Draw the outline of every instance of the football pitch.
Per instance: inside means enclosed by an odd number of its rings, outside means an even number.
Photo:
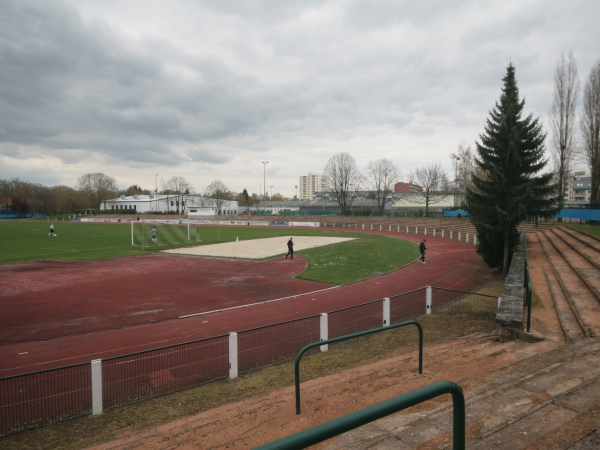
[[[117,223],[89,223],[60,221],[54,222],[56,236],[49,236],[50,222],[41,220],[12,220],[0,222],[0,264],[40,260],[71,261],[83,261],[141,255],[179,247],[215,244],[240,240],[295,236],[319,236],[356,238],[351,241],[326,247],[304,250],[301,255],[309,261],[309,268],[301,278],[338,283],[344,283],[368,277],[375,273],[387,272],[415,260],[419,254],[416,244],[400,239],[375,234],[334,230],[269,227],[198,226],[196,236],[193,241],[163,242],[159,245],[136,246],[132,244],[131,224],[127,222]],[[170,231],[173,225],[157,225],[159,237]],[[282,245],[283,255],[286,248]]]

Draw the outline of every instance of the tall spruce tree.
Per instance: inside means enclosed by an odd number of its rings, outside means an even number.
[[[538,118],[534,119],[531,114],[524,119],[522,117],[525,101],[520,99],[515,74],[515,69],[511,62],[503,79],[503,86],[500,98],[491,112],[477,146],[477,156],[474,163],[481,169],[477,175],[472,174],[472,185],[467,189],[466,200],[469,215],[478,233],[478,251],[488,265],[493,268],[501,268],[505,275],[508,271],[510,257],[519,240],[518,225],[530,215],[549,215],[553,213],[552,207],[556,202],[556,185],[551,184],[552,173],[537,175],[546,165],[548,160],[544,158],[546,134],[543,130]]]

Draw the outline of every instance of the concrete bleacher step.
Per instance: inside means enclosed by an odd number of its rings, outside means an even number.
[[[523,359],[485,382],[466,389],[467,435],[467,447],[475,449],[538,449],[599,448],[600,438],[597,431],[600,427],[600,340],[586,339],[575,343],[550,349]],[[339,449],[368,449],[451,448],[452,436],[452,407],[449,401],[432,410],[400,413],[367,425],[337,438],[323,447],[328,450]]]
[[[558,348],[555,343],[547,341],[532,344],[516,341],[501,343],[487,335],[472,335],[433,346],[425,346],[423,375],[418,374],[416,351],[338,374],[301,382],[302,415],[295,415],[295,399],[293,386],[242,402],[228,405],[142,432],[96,447],[100,449],[159,448],[251,448],[438,381],[447,380],[456,382],[464,389],[467,401],[467,436],[471,446],[486,441],[493,448],[509,448],[504,445],[493,446],[494,438],[505,443],[516,431],[506,431],[515,426],[522,426],[533,413],[541,422],[531,425],[528,436],[548,420],[560,427],[562,418],[570,420],[591,409],[584,404],[581,413],[558,406],[559,399],[576,398],[592,387],[600,374],[600,342],[593,340]],[[347,433],[319,446],[323,448],[386,448],[387,443],[394,443],[394,448],[449,448],[451,441],[451,406],[447,395]]]

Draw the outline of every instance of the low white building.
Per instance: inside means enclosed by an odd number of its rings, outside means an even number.
[[[136,195],[128,196],[122,195],[118,198],[106,200],[103,204],[102,207],[105,211],[116,212],[122,211],[124,213],[148,213],[168,211],[167,207],[170,199],[168,195],[159,195],[152,194],[148,195]]]
[[[217,201],[216,199],[193,196],[187,197],[185,212],[190,219],[223,215],[234,215],[238,214],[238,202],[234,200],[221,200]]]
[[[214,199],[190,195],[182,197],[175,195],[160,194],[156,195],[152,193],[148,195],[139,195],[127,196],[123,195],[118,198],[107,200],[103,203],[103,209],[115,213],[131,214],[166,213],[179,211],[180,214],[187,215],[191,218],[196,217],[207,217],[221,215],[229,215],[238,213],[238,202],[231,200],[222,200],[218,202]]]

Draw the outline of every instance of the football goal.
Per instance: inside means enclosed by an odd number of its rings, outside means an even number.
[[[131,246],[138,246],[146,247],[155,246],[173,246],[184,245],[195,242],[200,242],[200,227],[196,225],[174,223],[158,222],[143,222],[131,221]]]

